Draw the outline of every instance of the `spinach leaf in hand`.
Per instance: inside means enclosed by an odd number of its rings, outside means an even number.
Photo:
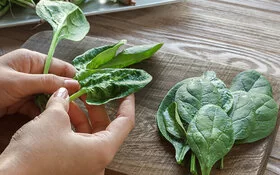
[[[249,70],[239,73],[233,80],[230,89],[232,91],[242,91],[260,93],[265,94],[272,97],[272,88],[268,80],[262,75],[258,72],[254,70]]]
[[[218,106],[214,105],[206,105],[201,107],[193,119],[190,123],[187,132],[187,140],[189,145],[191,149],[195,154],[199,161],[201,169],[202,175],[209,175],[213,165],[219,160],[225,156],[230,150],[234,143],[234,132],[231,118],[227,115],[223,109]]]
[[[128,48],[124,50],[115,57],[106,63],[100,66],[99,68],[121,68],[126,67],[131,65],[142,61],[149,58],[162,47],[163,44],[161,43],[156,43],[158,44],[142,45],[136,46]]]
[[[182,164],[185,156],[189,149],[189,146],[187,145],[186,138],[186,132],[181,121],[177,111],[177,104],[173,101],[160,115],[158,112],[157,119],[158,127],[164,137],[174,146],[175,150],[175,157],[178,164]]]
[[[92,64],[99,65],[94,67],[99,69],[100,65],[104,64],[108,61],[114,57],[119,47],[124,44],[125,41],[124,40],[112,45],[107,45],[95,48],[93,48],[78,56],[74,58],[74,59],[72,62],[76,69],[87,69],[87,68],[90,62]],[[106,57],[103,61],[103,56],[107,56]],[[106,54],[109,53],[111,54]],[[112,53],[113,51],[113,55]]]
[[[109,68],[105,69],[92,69],[82,70],[77,73],[75,78],[80,82],[81,89],[70,97],[70,100],[74,100],[84,94],[87,94],[86,102],[91,105],[100,105],[108,102],[112,100],[124,97],[135,92],[139,90],[148,84],[152,79],[151,75],[143,70],[137,69],[112,69]]]
[[[41,0],[36,6],[36,11],[37,15],[48,22],[53,28],[53,37],[46,62],[45,64],[44,73],[48,73],[48,72],[55,49],[58,43],[62,39],[66,39],[74,41],[78,41],[84,38],[88,32],[90,27],[83,13],[79,7],[74,4],[69,2],[55,1]]]
[[[126,40],[121,40],[121,41],[111,47],[104,50],[94,57],[86,66],[87,69],[93,69],[100,68],[100,66],[106,63],[114,58],[120,46],[124,45],[126,42]]]

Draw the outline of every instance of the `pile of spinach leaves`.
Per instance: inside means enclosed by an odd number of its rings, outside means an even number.
[[[5,15],[11,8],[14,4],[15,5],[25,8],[30,8],[34,9],[36,8],[36,4],[40,1],[44,1],[42,0],[1,0],[0,3],[0,17]],[[120,3],[126,5],[135,5],[136,2],[133,0],[108,0],[111,2],[116,3]],[[52,1],[61,1],[70,2],[76,5],[80,5],[84,3],[86,1],[84,0],[49,0]]]
[[[253,69],[239,73],[233,80],[230,88],[228,89],[223,81],[216,77],[215,72],[211,71],[206,72],[200,77],[195,77],[186,79],[178,83],[170,89],[164,98],[159,107],[156,118],[157,124],[161,135],[173,145],[175,149],[175,157],[178,164],[183,164],[187,151],[192,150],[191,158],[190,169],[192,174],[198,174],[196,167],[196,158],[198,159],[202,175],[209,175],[214,164],[221,159],[221,169],[223,166],[223,158],[230,150],[234,144],[249,143],[262,139],[269,135],[275,127],[278,113],[278,106],[272,95],[272,88],[268,80],[262,75]]]
[[[160,49],[163,44],[161,43],[131,47],[118,52],[119,48],[126,43],[126,40],[122,40],[114,45],[108,45],[92,49],[87,51],[83,54],[78,56],[72,61],[77,70],[76,76],[74,78],[79,82],[81,87],[79,91],[69,97],[71,101],[76,99],[85,94],[87,95],[86,102],[92,105],[100,105],[115,99],[122,98],[139,90],[149,83],[153,77],[143,70],[139,69],[123,68],[131,65],[151,57],[154,53]],[[48,73],[53,55],[56,47],[60,40],[65,39],[74,41],[78,41],[84,38],[88,32],[90,27],[84,15],[79,7],[72,3],[68,2],[43,0],[37,4],[36,9],[38,16],[50,23],[53,28],[53,36],[44,69],[44,74]],[[42,111],[48,98],[46,95],[39,95],[36,102]]]

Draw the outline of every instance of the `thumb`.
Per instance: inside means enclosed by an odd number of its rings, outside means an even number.
[[[58,121],[63,121],[64,124],[65,122],[70,124],[70,120],[68,115],[69,105],[69,97],[67,89],[62,87],[63,88],[58,89],[50,98],[46,106],[46,110],[39,116],[42,118],[44,118],[55,123],[61,123]]]
[[[20,78],[21,84],[24,84],[28,87],[23,88],[23,94],[28,95],[43,93],[50,94],[54,93],[55,91],[61,87],[63,87],[67,88],[70,92],[74,92],[78,90],[79,88],[79,84],[77,80],[69,79],[71,78],[62,77],[52,74],[28,74],[22,73],[22,78]]]

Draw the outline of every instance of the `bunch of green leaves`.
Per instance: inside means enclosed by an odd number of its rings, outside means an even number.
[[[42,1],[59,1],[70,2],[76,5],[80,5],[86,1],[84,0],[39,0],[41,1],[37,0],[1,0],[0,3],[0,17],[4,16],[9,10],[12,6],[14,4],[21,7],[26,8],[31,8],[35,9],[37,3],[41,2]],[[126,5],[134,5],[135,3],[135,1],[131,0],[111,0],[111,2],[120,3]]]
[[[88,104],[97,105],[103,104],[115,99],[124,97],[141,89],[153,79],[147,72],[139,69],[124,68],[126,67],[144,60],[149,58],[157,51],[162,47],[162,43],[147,45],[143,45],[131,47],[118,52],[119,48],[127,42],[124,40],[122,40],[117,43],[112,45],[107,45],[91,49],[87,51],[83,54],[77,57],[73,60],[73,64],[78,71],[75,77],[76,80],[78,80],[81,86],[81,89],[70,97],[70,100],[74,100],[84,94],[87,94],[87,98],[86,101]]]
[[[144,71],[139,69],[125,69],[124,67],[137,63],[152,56],[155,52],[161,48],[162,44],[146,45],[131,47],[118,52],[119,48],[127,42],[123,40],[115,44],[94,48],[77,57],[73,60],[73,64],[78,71],[76,74],[75,79],[81,84],[81,89],[70,97],[70,100],[74,100],[78,98],[82,95],[87,94],[86,102],[89,104],[98,105],[106,103],[112,100],[124,97],[139,90],[149,83],[152,79],[151,75]],[[83,39],[89,30],[89,25],[85,17],[80,8],[72,3],[60,1],[48,1],[44,0],[39,2],[36,7],[37,14],[43,19],[50,23],[53,28],[53,36],[44,69],[44,74],[47,74],[48,72],[55,49],[60,40],[65,39],[76,41]],[[48,97],[46,95],[42,95],[37,98],[37,103],[41,110],[44,108]]]
[[[202,175],[209,175],[214,164],[221,159],[221,168],[223,165],[223,158],[230,150],[234,143],[250,143],[261,139],[269,135],[274,129],[276,122],[278,110],[278,106],[272,97],[272,89],[270,84],[266,78],[259,73],[253,70],[249,70],[241,73],[236,76],[233,81],[230,89],[228,89],[223,81],[216,77],[215,72],[210,71],[206,72],[200,77],[195,77],[186,79],[178,83],[170,89],[160,105],[156,117],[159,130],[163,137],[167,140],[174,146],[176,154],[175,156],[177,163],[182,164],[185,158],[186,153],[191,149],[192,153],[191,160],[191,173],[198,174],[195,163],[197,158],[199,162]]]

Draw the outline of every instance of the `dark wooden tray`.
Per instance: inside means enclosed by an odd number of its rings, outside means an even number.
[[[242,70],[224,65],[212,62],[197,60],[191,58],[160,52],[151,59],[135,65],[134,67],[143,69],[150,73],[153,77],[153,81],[146,87],[136,94],[136,125],[134,129],[130,134],[110,165],[106,174],[119,174],[118,171],[125,174],[146,175],[150,174],[157,175],[185,175],[190,174],[188,168],[177,165],[175,161],[173,147],[163,139],[159,135],[155,120],[156,112],[161,101],[169,89],[178,82],[186,78],[196,76],[200,76],[204,71],[211,70],[215,71],[220,79],[224,80],[228,86],[234,76]],[[276,131],[268,137],[255,143],[235,146],[225,158],[224,163],[224,170],[219,170],[213,167],[212,174],[219,175],[256,175],[263,174],[275,137]],[[109,44],[110,42],[96,38],[86,37],[82,42],[62,41],[58,46],[55,53],[55,57],[70,62],[76,56],[93,47]],[[22,47],[45,53],[47,53],[51,38],[51,32],[42,32],[30,38]],[[272,77],[268,77],[273,87],[274,96],[279,104],[280,93],[278,80]],[[111,115],[115,113],[114,105],[108,105],[108,110]],[[280,124],[278,119],[277,129]]]

